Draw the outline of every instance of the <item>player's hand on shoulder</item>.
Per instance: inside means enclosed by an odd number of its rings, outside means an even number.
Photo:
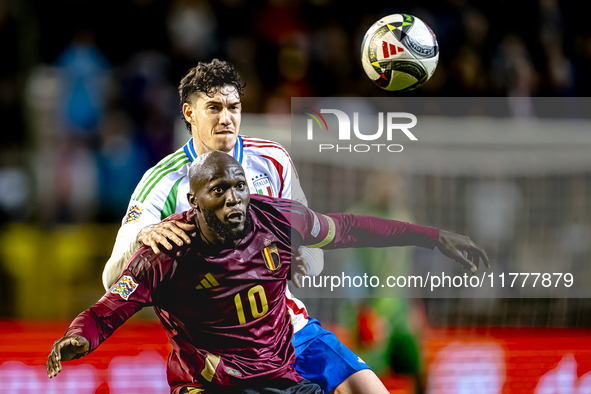
[[[62,370],[61,361],[68,361],[79,357],[87,352],[89,348],[89,343],[86,338],[78,335],[72,335],[63,337],[55,342],[48,356],[46,366],[48,377],[51,378],[57,375]]]
[[[292,271],[291,280],[296,288],[301,288],[301,276],[307,275],[307,270],[306,268],[308,264],[306,259],[302,255],[302,249],[298,249],[294,255],[292,261]]]
[[[461,264],[464,268],[469,270],[474,274],[478,268],[480,260],[482,260],[486,267],[490,268],[489,260],[486,252],[472,241],[469,237],[443,230],[440,230],[439,241],[437,246],[441,253]]]
[[[190,244],[191,240],[188,232],[195,230],[195,225],[172,220],[159,223],[154,225],[148,226],[141,230],[137,237],[138,242],[151,247],[155,254],[160,253],[159,245],[161,245],[169,251],[173,248],[172,242],[181,247],[184,244]]]

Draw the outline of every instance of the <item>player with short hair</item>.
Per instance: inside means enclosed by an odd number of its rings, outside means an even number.
[[[145,306],[153,306],[173,346],[167,365],[168,380],[173,394],[191,393],[314,394],[323,393],[319,386],[302,379],[293,366],[295,355],[291,340],[294,328],[288,314],[285,294],[292,258],[300,245],[330,249],[349,247],[379,247],[412,245],[438,249],[446,255],[458,261],[464,261],[462,253],[466,252],[488,264],[485,252],[466,237],[428,227],[374,217],[339,214],[319,214],[294,201],[250,194],[245,173],[237,160],[222,152],[212,151],[197,158],[189,169],[190,190],[187,196],[190,209],[167,218],[196,227],[192,243],[175,247],[162,253],[156,253],[148,246],[143,246],[133,255],[116,283],[97,303],[74,320],[63,337],[54,343],[47,362],[47,373],[51,379],[62,370],[61,362],[81,357],[95,349],[136,312]]]
[[[180,245],[191,242],[187,232],[195,230],[192,225],[178,221],[159,222],[170,215],[190,208],[184,197],[189,190],[188,170],[190,165],[198,156],[213,150],[222,151],[236,159],[245,169],[248,187],[252,193],[290,199],[308,205],[300,185],[297,173],[286,150],[275,142],[240,135],[241,113],[240,97],[243,93],[243,86],[238,75],[231,64],[214,59],[211,63],[200,63],[182,79],[179,88],[184,119],[192,137],[183,147],[163,159],[154,167],[147,171],[136,188],[118,234],[112,255],[105,267],[103,274],[103,284],[108,290],[121,273],[130,256],[142,245],[150,245],[155,252],[159,251],[159,244],[170,250],[173,244]],[[333,333],[321,327],[317,320],[309,317],[304,304],[292,296],[286,286],[288,310],[292,318],[295,332],[293,341],[296,351],[296,368],[303,377],[319,384],[327,392],[332,390],[362,394],[386,394],[387,390],[370,368],[356,355],[339,341]],[[321,249],[302,248],[302,257],[309,263],[302,272],[312,275],[318,275],[323,269],[323,258]]]

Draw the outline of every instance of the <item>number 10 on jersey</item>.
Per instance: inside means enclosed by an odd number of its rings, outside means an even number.
[[[248,292],[248,298],[250,305],[250,310],[252,317],[256,319],[264,315],[268,312],[268,304],[266,296],[264,289],[260,284],[251,288]],[[238,293],[234,298],[235,303],[237,311],[238,319],[241,325],[246,323],[245,311],[244,310],[240,293]],[[261,307],[259,308],[255,294],[258,294],[261,302]]]

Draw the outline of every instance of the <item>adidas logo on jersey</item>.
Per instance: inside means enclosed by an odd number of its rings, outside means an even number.
[[[217,286],[219,286],[219,284],[210,272],[205,275],[205,278],[201,280],[201,284],[196,286],[196,289],[200,290],[204,288],[209,288]]]

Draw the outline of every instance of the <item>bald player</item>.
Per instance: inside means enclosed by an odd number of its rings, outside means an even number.
[[[294,370],[295,355],[292,343],[293,327],[287,309],[285,293],[292,257],[301,245],[331,249],[350,247],[418,246],[438,249],[467,268],[477,265],[481,259],[488,266],[487,254],[467,237],[427,227],[373,217],[338,214],[319,214],[294,201],[250,194],[243,168],[235,159],[224,153],[214,151],[199,156],[190,167],[190,191],[187,196],[191,209],[167,218],[196,226],[195,237],[191,243],[157,254],[148,246],[143,246],[131,258],[114,286],[97,303],[74,320],[63,338],[56,341],[48,357],[47,372],[50,379],[62,370],[61,362],[81,357],[95,349],[132,315],[145,306],[153,306],[173,347],[168,361],[167,374],[172,393],[298,393],[322,393],[320,387],[304,379]],[[472,261],[465,259],[463,252],[472,256]]]

